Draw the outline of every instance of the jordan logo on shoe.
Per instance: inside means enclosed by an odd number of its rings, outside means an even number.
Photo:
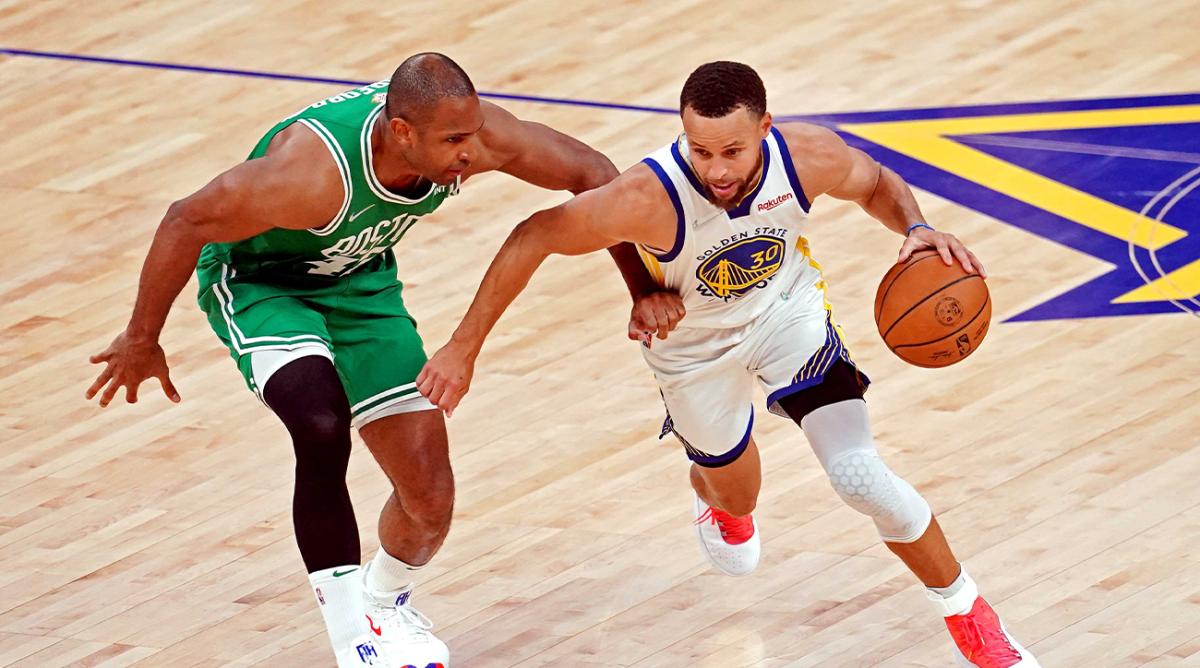
[[[377,636],[381,636],[382,632],[381,627],[375,625],[375,624],[369,615],[365,615],[368,621],[369,627],[372,632]]]

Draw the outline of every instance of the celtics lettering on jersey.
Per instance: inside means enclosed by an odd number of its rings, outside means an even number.
[[[419,215],[404,213],[392,218],[381,220],[357,233],[339,239],[332,245],[322,250],[323,259],[308,262],[309,266],[308,273],[317,275],[336,276],[344,274],[364,265],[377,256],[390,250],[419,219]],[[348,221],[353,223],[357,218],[370,214],[376,204],[371,204],[363,209],[349,216]],[[457,184],[453,186],[435,186],[434,191],[449,191],[449,196],[457,193]]]
[[[444,186],[422,181],[415,192],[403,195],[388,190],[378,179],[373,164],[372,128],[384,111],[386,80],[338,94],[317,102],[277,124],[261,138],[248,159],[265,156],[272,137],[292,125],[303,125],[324,145],[342,180],[343,200],[337,213],[324,227],[307,230],[273,229],[240,242],[206,245],[197,266],[202,291],[221,280],[223,265],[234,269],[242,281],[258,276],[275,280],[290,276],[339,277],[354,272],[395,272],[395,259],[388,251],[399,242],[418,219],[433,212],[448,197],[458,193],[459,181]]]

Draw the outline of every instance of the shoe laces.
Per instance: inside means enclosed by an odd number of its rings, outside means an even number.
[[[753,518],[749,515],[739,518],[733,516],[728,513],[709,506],[695,522],[696,526],[708,522],[717,526],[723,539],[727,544],[736,545],[748,541],[754,534]]]
[[[382,607],[380,623],[385,623],[397,633],[410,639],[427,638],[433,627],[431,620],[409,604],[403,605]]]
[[[962,641],[967,647],[966,659],[973,662],[977,659],[986,659],[985,668],[1007,668],[1021,661],[1021,656],[1011,643],[997,620],[985,620],[982,624],[978,618],[979,614],[975,609],[959,617],[955,626],[962,634]]]

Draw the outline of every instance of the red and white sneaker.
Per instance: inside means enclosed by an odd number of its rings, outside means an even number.
[[[397,591],[387,592],[371,591],[366,585],[367,573],[373,564],[369,563],[363,570],[363,593],[367,622],[377,654],[374,658],[375,664],[393,668],[450,668],[448,647],[431,632],[433,625],[427,617],[412,607],[410,600],[412,589],[411,584]]]
[[[966,667],[985,668],[1041,668],[1035,657],[1016,641],[1005,629],[999,617],[982,597],[976,596],[970,610],[966,614],[946,616],[944,619],[955,644],[955,652],[959,665]]]
[[[738,518],[718,509],[709,506],[696,496],[694,501],[695,519],[694,523],[702,550],[716,568],[727,575],[738,576],[749,574],[758,566],[761,550],[761,545],[756,523],[750,515]]]

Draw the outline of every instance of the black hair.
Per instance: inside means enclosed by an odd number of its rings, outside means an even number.
[[[389,83],[386,102],[386,111],[388,119],[400,117],[410,122],[418,123],[426,121],[439,101],[445,98],[474,96],[476,91],[469,77],[463,69],[450,58],[440,53],[427,52],[414,55],[405,60],[394,72]]]
[[[755,70],[745,64],[727,61],[716,61],[702,65],[692,72],[685,83],[680,95],[680,112],[689,107],[702,117],[715,118],[725,116],[740,105],[760,118],[766,111],[766,92],[763,82]]]

